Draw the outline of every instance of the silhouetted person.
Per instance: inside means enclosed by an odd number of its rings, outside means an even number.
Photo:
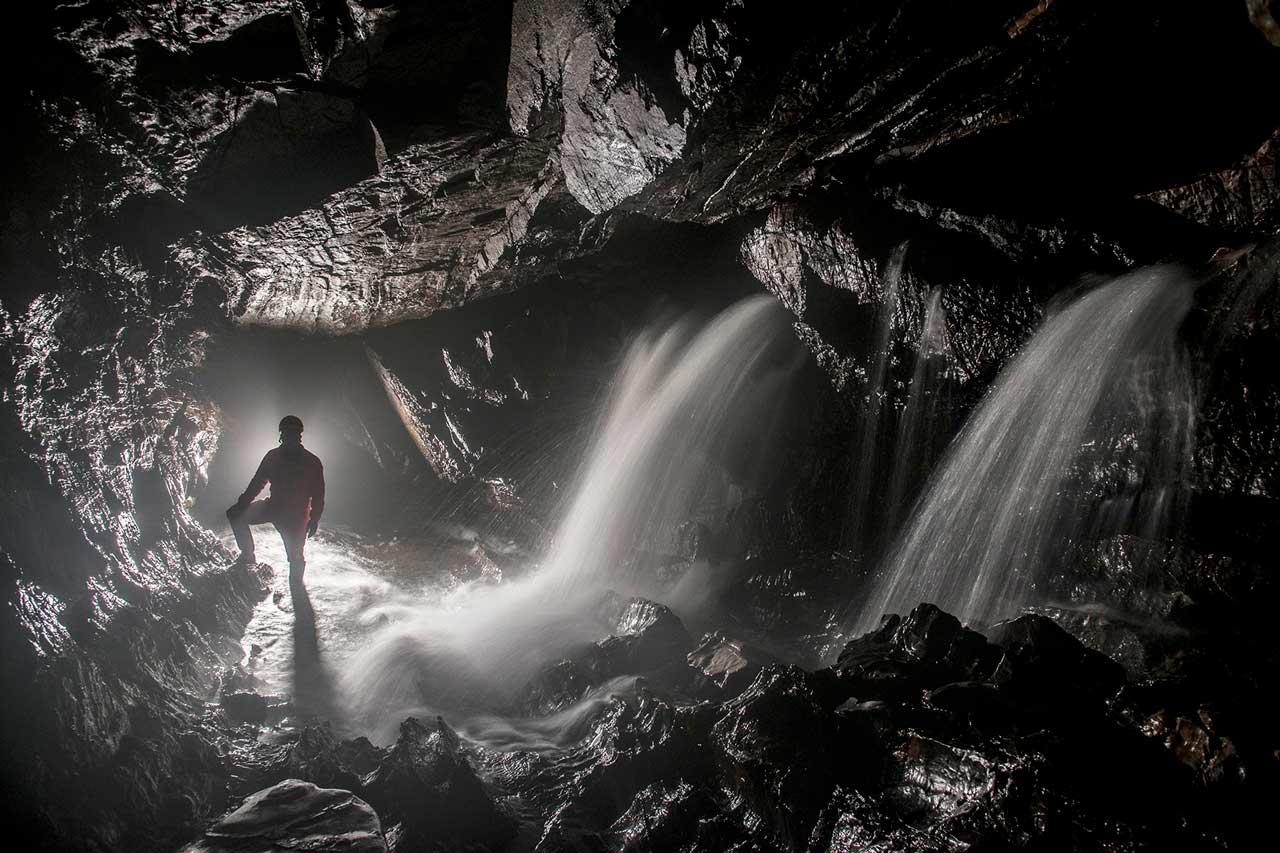
[[[304,548],[306,538],[316,532],[324,506],[325,487],[321,460],[302,446],[303,423],[297,416],[289,415],[280,420],[280,445],[266,454],[245,491],[227,513],[243,562],[255,562],[255,547],[250,525],[272,523],[282,538],[289,563],[291,589],[300,586],[305,569]],[[270,496],[264,500],[254,500],[268,482],[271,486]]]

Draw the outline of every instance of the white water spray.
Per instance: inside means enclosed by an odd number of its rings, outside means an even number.
[[[736,435],[761,429],[763,412],[772,404],[770,388],[798,364],[779,349],[791,342],[783,313],[770,297],[748,298],[720,314],[695,336],[684,323],[636,341],[627,355],[577,489],[543,566],[525,578],[496,585],[467,585],[438,602],[397,603],[369,610],[368,621],[385,623],[346,665],[341,688],[354,728],[384,739],[406,715],[445,712],[465,730],[502,733],[503,743],[547,744],[572,735],[580,726],[581,713],[567,712],[560,718],[532,723],[493,715],[507,713],[514,694],[543,664],[603,635],[596,611],[604,590],[663,597],[657,586],[643,575],[632,556],[639,550],[660,550],[697,504],[708,502],[709,460]]]
[[[883,517],[889,530],[895,530],[909,506],[908,497],[913,485],[934,459],[937,451],[937,433],[939,409],[946,380],[948,351],[947,324],[941,289],[936,287],[925,302],[914,367],[906,403],[899,417],[892,471]]]
[[[1150,536],[1169,520],[1193,440],[1195,408],[1190,378],[1175,334],[1191,303],[1192,282],[1182,271],[1164,267],[1134,272],[1090,292],[1048,319],[1000,376],[947,453],[868,600],[860,607],[857,631],[871,630],[885,612],[905,613],[922,601],[932,602],[970,623],[981,624],[1014,614],[1034,600],[1056,558],[1080,538],[1105,534],[1100,525],[1140,527]],[[1081,490],[1107,488],[1138,498],[1093,502],[1111,508],[1111,512],[1081,514]]]

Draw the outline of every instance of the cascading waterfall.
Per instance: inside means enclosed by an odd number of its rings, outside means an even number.
[[[905,406],[899,418],[894,458],[884,519],[887,530],[896,529],[915,483],[937,452],[938,417],[946,378],[948,344],[946,318],[941,288],[934,288],[925,303],[913,372]]]
[[[1080,539],[1138,528],[1150,536],[1170,521],[1193,445],[1195,409],[1194,392],[1176,332],[1191,305],[1192,281],[1182,270],[1158,266],[1129,274],[1091,291],[1048,318],[996,381],[944,458],[859,614],[857,631],[871,630],[886,611],[904,613],[922,601],[932,602],[972,624],[984,624],[1015,613],[1032,602],[1054,566],[1054,560]]]
[[[868,397],[862,416],[862,423],[852,475],[853,486],[846,539],[853,548],[865,550],[873,537],[868,535],[874,513],[873,489],[866,486],[878,481],[878,453],[883,423],[882,412],[891,357],[890,352],[907,247],[904,242],[896,248],[887,261],[883,275],[880,312],[872,354],[872,370],[868,378]]]
[[[658,336],[643,338],[633,346],[620,372],[615,395],[581,478],[581,482],[542,571],[560,595],[607,588],[629,593],[648,593],[630,558],[636,550],[663,550],[678,525],[708,483],[708,457],[746,430],[759,430],[761,412],[773,407],[777,397],[760,385],[776,386],[788,371],[763,371],[790,341],[774,300],[763,295],[744,300],[717,317],[685,347],[688,330],[679,323]]]
[[[383,622],[366,647],[347,662],[341,688],[354,729],[382,738],[408,713],[446,712],[465,730],[502,733],[503,743],[545,744],[579,726],[579,714],[567,712],[563,720],[532,723],[493,716],[508,709],[512,694],[546,662],[601,635],[595,612],[605,590],[656,597],[679,609],[682,603],[670,597],[693,595],[687,589],[664,592],[644,578],[632,558],[637,550],[661,549],[705,495],[711,458],[737,435],[761,430],[764,412],[776,402],[769,389],[785,382],[800,350],[787,332],[786,316],[773,299],[760,295],[731,306],[693,336],[686,321],[636,341],[626,357],[576,491],[543,566],[526,577],[496,585],[466,585],[443,600],[427,604],[403,601],[371,609],[364,618],[372,624]]]

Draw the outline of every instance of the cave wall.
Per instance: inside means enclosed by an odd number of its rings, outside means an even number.
[[[947,313],[957,421],[1035,324],[1047,302],[1082,276],[1172,257],[1216,276],[1188,338],[1214,370],[1200,450],[1203,500],[1208,518],[1265,516],[1277,495],[1275,324],[1273,248],[1280,198],[1275,151],[1280,102],[1267,96],[1280,72],[1271,4],[1198,2],[1146,8],[1072,2],[998,2],[978,10],[922,0],[854,4],[555,0],[504,2],[94,2],[26,8],[17,21],[26,49],[5,55],[4,86],[19,128],[0,180],[5,189],[1,251],[4,426],[5,689],[26,698],[6,710],[6,783],[13,816],[51,845],[157,850],[221,810],[224,798],[200,704],[260,589],[258,578],[224,568],[230,557],[188,511],[218,445],[219,413],[201,377],[207,347],[259,326],[307,335],[360,335],[412,398],[438,402],[456,424],[422,423],[441,451],[437,466],[413,461],[391,421],[369,445],[397,448],[399,476],[454,479],[487,500],[503,465],[482,449],[576,419],[587,404],[569,397],[604,381],[602,369],[567,392],[554,378],[619,348],[646,293],[695,291],[715,279],[726,293],[766,288],[795,316],[795,330],[830,380],[812,445],[797,449],[797,484],[762,524],[785,546],[833,534],[848,474],[834,469],[877,391],[868,377],[888,258],[906,243],[891,345],[903,365],[916,347],[925,300],[938,288]],[[1224,318],[1218,294],[1244,291],[1244,315]],[[550,353],[540,323],[560,326],[564,353]],[[528,406],[509,379],[549,401]],[[492,335],[492,361],[474,340]],[[466,348],[465,371],[447,367]],[[550,500],[529,485],[531,505]]]

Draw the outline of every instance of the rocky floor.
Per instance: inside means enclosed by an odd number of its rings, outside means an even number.
[[[0,579],[0,809],[5,837],[32,850],[170,850],[188,841],[214,848],[848,850],[1247,849],[1276,792],[1274,607],[1280,488],[1280,286],[1276,0],[1161,4],[1004,0],[975,8],[916,0],[794,4],[711,0],[130,0],[15,5],[0,74],[14,129],[0,167]],[[732,580],[713,612],[683,619],[647,602],[601,603],[597,640],[537,673],[486,723],[425,715],[362,742],[334,706],[342,667],[360,647],[370,602],[431,593],[413,574],[438,558],[454,583],[485,583],[519,573],[518,561],[485,544],[362,540],[328,532],[318,540],[307,606],[293,599],[284,576],[240,568],[194,514],[222,446],[243,437],[213,377],[250,338],[277,341],[242,358],[297,365],[285,383],[325,386],[344,455],[410,518],[497,511],[530,544],[541,538],[619,347],[646,324],[658,293],[689,295],[769,292],[790,314],[820,390],[811,406],[778,399],[794,427],[778,479],[707,537]],[[1186,529],[1159,546],[1190,550],[1148,577],[1117,547],[1076,560],[1038,612],[974,636],[927,608],[852,643],[831,622],[875,561],[844,538],[851,502],[851,448],[910,397],[930,315],[946,317],[934,434],[912,468],[919,478],[1036,323],[1086,277],[1173,259],[1204,278],[1182,335],[1202,389]],[[343,369],[315,370],[329,336],[349,336]],[[282,334],[319,346],[286,353]]]
[[[375,559],[390,552],[352,534],[330,533],[312,544],[304,611],[280,577],[246,629],[247,659],[225,677],[220,706],[209,711],[223,726],[235,808],[186,850],[688,850],[922,851],[1235,849],[1258,828],[1277,783],[1274,735],[1194,671],[1170,672],[1168,632],[1189,630],[1173,623],[1134,641],[1168,652],[1156,665],[1128,669],[1060,626],[1117,622],[1075,610],[1029,613],[976,632],[929,604],[884,619],[879,629],[846,642],[829,666],[803,669],[759,648],[745,619],[695,639],[671,609],[650,600],[605,595],[597,608],[602,637],[545,666],[515,693],[517,706],[484,716],[406,718],[391,737],[359,737],[318,687],[338,678],[382,602],[442,594],[452,575],[442,570],[424,587],[420,575]],[[462,567],[483,551],[454,542],[436,553]]]

